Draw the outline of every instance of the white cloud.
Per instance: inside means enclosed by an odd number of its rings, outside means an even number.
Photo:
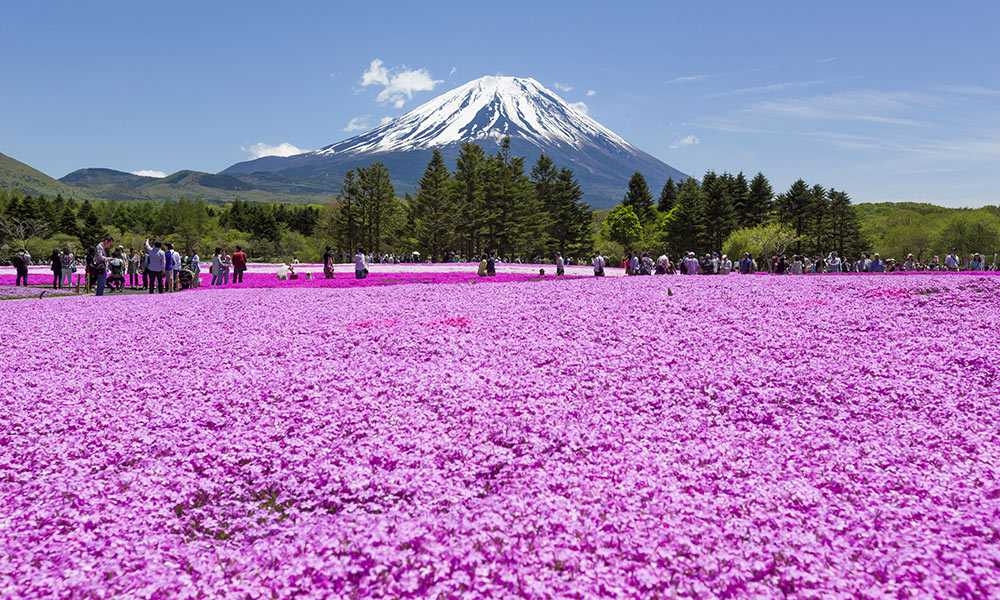
[[[383,126],[388,124],[392,122],[394,119],[393,117],[385,116],[386,117],[382,117],[379,121],[379,126]]]
[[[308,150],[299,148],[289,143],[285,142],[275,145],[259,142],[246,147],[240,148],[249,155],[253,159],[261,158],[267,156],[275,156],[284,157],[291,156],[308,152]]]
[[[589,114],[589,108],[586,103],[582,102],[569,103],[569,106],[582,113],[585,115]]]
[[[408,100],[412,99],[414,92],[431,91],[443,80],[434,80],[426,69],[408,69],[404,67],[399,69],[388,69],[381,60],[376,58],[372,60],[367,70],[362,74],[361,87],[378,86],[382,87],[376,98],[379,103],[390,103],[396,108],[402,108]]]
[[[692,146],[700,144],[700,139],[694,135],[688,135],[674,142],[669,148],[676,149],[684,147]]]
[[[135,175],[147,177],[162,178],[166,177],[167,174],[165,172],[158,170],[140,170],[131,172],[131,173]]]
[[[810,80],[812,81],[788,82],[784,82],[734,89],[722,92],[707,95],[706,98],[714,98],[730,96],[780,91],[791,88],[804,87],[823,84],[827,81],[819,80]]]
[[[816,60],[816,62],[820,64],[824,64],[833,62],[837,60],[837,57],[826,57],[828,58],[824,58]]]
[[[457,70],[457,67],[453,66],[452,66],[449,72],[449,76],[451,76],[455,74]]]
[[[554,82],[554,87],[558,90],[562,92],[570,92],[574,89],[571,85],[558,82]]]
[[[711,76],[707,74],[699,74],[695,75],[677,77],[667,81],[668,84],[683,83],[693,82],[707,79]]]
[[[957,95],[978,96],[993,97],[1000,96],[1000,89],[997,89],[974,85],[953,85],[951,86],[943,86],[939,88],[943,92]]]
[[[901,115],[912,112],[915,108],[935,102],[931,98],[918,94],[906,92],[886,92],[874,90],[858,90],[802,98],[768,101],[758,103],[751,108],[750,112],[775,116],[794,117],[813,120],[859,121],[883,124],[915,126],[922,123]]]
[[[592,89],[588,89],[585,94],[587,97],[591,97],[596,95],[598,93],[594,90]]]
[[[366,115],[351,118],[346,126],[342,130],[346,132],[364,131],[371,128],[370,123],[370,117]]]

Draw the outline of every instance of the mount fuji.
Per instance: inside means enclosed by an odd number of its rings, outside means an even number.
[[[345,172],[381,160],[389,170],[397,192],[413,192],[435,148],[439,149],[453,168],[461,143],[470,141],[480,144],[488,152],[494,151],[505,136],[510,136],[512,153],[526,158],[527,170],[542,153],[551,157],[558,166],[572,168],[583,189],[587,203],[599,208],[616,204],[626,190],[628,179],[636,171],[643,173],[655,191],[670,177],[680,182],[688,176],[637,148],[531,78],[488,76],[474,80],[441,95],[403,115],[367,132],[308,153],[285,157],[265,157],[233,165],[221,172],[262,188],[276,191],[298,189],[304,192],[338,191]]]

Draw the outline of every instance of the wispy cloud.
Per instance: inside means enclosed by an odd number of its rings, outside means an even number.
[[[675,141],[670,147],[672,149],[677,149],[696,145],[700,144],[700,140],[697,136],[693,135],[688,135]]]
[[[782,82],[756,86],[735,89],[706,95],[705,98],[715,98],[742,95],[747,95],[780,91],[789,89],[805,87],[823,84],[827,82],[823,80],[809,80],[811,81],[788,82]]]
[[[590,89],[586,91],[585,95],[588,97],[592,97],[596,95],[597,94],[596,90]]]
[[[392,122],[395,118],[388,116],[384,116],[386,117],[382,117],[379,121],[379,126],[383,126],[388,124]]]
[[[992,97],[1000,97],[1000,89],[991,88],[975,85],[951,85],[947,86],[941,86],[936,89],[942,92],[958,95]]]
[[[456,72],[457,71],[457,67],[456,66],[452,66],[449,72],[449,76],[453,76]]]
[[[147,177],[159,178],[163,178],[167,175],[164,171],[156,170],[139,170],[130,172],[135,175]]]
[[[343,131],[348,132],[364,131],[371,128],[369,115],[362,115],[350,119],[343,129]]]
[[[706,74],[695,74],[697,75],[692,75],[676,77],[666,82],[668,84],[672,84],[694,82],[703,80],[708,79],[713,76]]]
[[[790,117],[811,120],[828,120],[859,121],[883,124],[912,126],[921,125],[922,123],[905,115],[912,113],[916,107],[933,103],[932,99],[924,95],[906,92],[888,92],[872,90],[842,92],[801,98],[761,101],[752,106],[748,112],[764,115]]]
[[[382,60],[375,58],[361,76],[361,87],[378,86],[382,87],[376,98],[379,103],[390,103],[396,108],[402,108],[412,97],[415,92],[431,91],[443,80],[434,80],[427,69],[409,69],[405,67],[390,69],[385,66]]]
[[[308,152],[308,150],[300,148],[290,143],[285,142],[274,145],[259,142],[249,146],[240,148],[245,152],[253,159],[269,156],[277,156],[284,157],[291,156]]]
[[[589,107],[583,101],[579,102],[569,103],[571,107],[585,115],[589,114]]]
[[[570,92],[575,88],[571,85],[559,82],[554,82],[553,86],[558,90],[562,92]]]
[[[817,58],[816,63],[822,64],[831,63],[839,59],[836,57],[827,57],[825,58],[818,59]]]

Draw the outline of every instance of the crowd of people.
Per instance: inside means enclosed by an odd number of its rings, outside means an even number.
[[[655,260],[647,253],[628,252],[622,259],[621,266],[627,275],[682,274],[729,274],[735,270],[742,274],[765,272],[776,274],[838,273],[854,272],[863,273],[933,271],[999,271],[1000,265],[995,254],[990,264],[981,253],[974,253],[964,260],[957,251],[953,250],[942,260],[936,255],[926,262],[917,261],[911,253],[901,262],[891,259],[882,259],[878,253],[865,253],[853,260],[839,256],[835,250],[824,256],[793,255],[789,258],[782,254],[758,260],[746,252],[735,264],[726,254],[710,253],[699,258],[694,252],[689,252],[675,263],[665,253]],[[607,259],[599,253],[591,260],[595,276],[603,276]]]
[[[77,290],[82,286],[85,292],[95,291],[96,295],[103,296],[105,292],[123,292],[127,289],[146,290],[151,294],[173,292],[199,286],[202,269],[202,260],[195,248],[181,256],[172,243],[146,240],[141,250],[127,249],[120,245],[113,248],[113,237],[105,236],[96,246],[88,250],[82,261],[68,248],[54,249],[48,262],[53,276],[52,287],[57,289],[73,287],[75,275]],[[222,247],[216,248],[209,266],[211,285],[229,285],[232,272],[232,284],[242,284],[248,261],[247,255],[239,245],[231,255]],[[13,255],[12,262],[16,272],[15,286],[28,286],[28,268],[34,261],[25,248]]]
[[[107,291],[146,290],[151,294],[172,292],[200,286],[203,262],[195,248],[181,255],[172,243],[146,240],[141,250],[113,247],[113,239],[107,235],[80,260],[69,248],[54,249],[49,258],[53,288],[72,287],[76,275],[76,287],[101,296]],[[1000,271],[996,254],[990,263],[982,253],[975,253],[963,258],[955,249],[942,259],[935,255],[925,262],[909,254],[901,261],[881,258],[878,253],[865,253],[853,260],[832,251],[825,256],[785,255],[755,258],[747,252],[735,262],[725,254],[709,253],[699,257],[691,251],[675,262],[665,253],[655,259],[648,253],[629,252],[622,259],[620,265],[627,275],[716,274],[769,272],[773,274],[914,272],[921,271]],[[225,248],[216,247],[208,266],[212,286],[243,283],[249,255],[238,245],[231,254]],[[362,280],[369,275],[368,263],[420,262],[416,252],[406,260],[389,254],[368,255],[359,247],[353,257],[355,277]],[[28,286],[28,267],[34,263],[27,249],[20,249],[10,260],[16,271],[15,286]],[[482,277],[494,276],[501,259],[490,253],[478,260],[477,274]],[[323,273],[326,278],[334,277],[335,265],[342,256],[327,246],[322,256]],[[297,279],[299,275],[295,270],[298,260],[278,266],[277,276],[280,280]],[[599,253],[591,260],[594,276],[604,276],[609,260]],[[553,258],[557,275],[564,275],[566,266],[575,262],[557,253]]]

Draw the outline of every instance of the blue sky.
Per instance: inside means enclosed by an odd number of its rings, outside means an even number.
[[[0,150],[58,177],[80,167],[100,166],[132,171],[220,170],[261,151],[316,148],[353,135],[350,131],[402,113],[463,82],[486,74],[531,75],[572,102],[584,102],[593,117],[641,148],[689,174],[699,175],[708,169],[766,173],[778,189],[798,178],[847,190],[857,201],[916,200],[961,207],[1000,203],[1000,2],[822,2],[500,2],[209,2],[50,1],[6,3],[0,25]],[[381,61],[384,76],[361,80],[375,58]]]

